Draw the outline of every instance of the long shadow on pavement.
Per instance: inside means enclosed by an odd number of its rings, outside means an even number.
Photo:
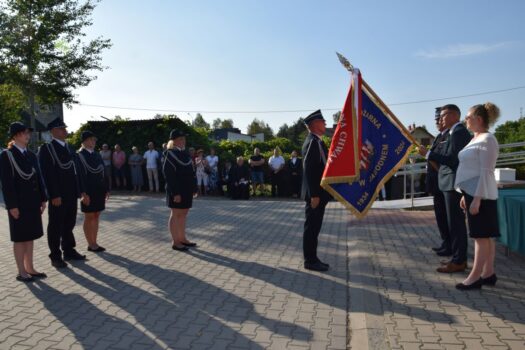
[[[108,288],[76,274],[69,274],[71,278],[85,287],[98,293],[113,303],[135,316],[138,322],[164,342],[175,346],[188,345],[195,340],[198,345],[200,341],[191,338],[197,338],[204,342],[205,338],[214,339],[214,348],[221,348],[221,343],[215,338],[224,339],[224,347],[231,345],[258,349],[262,347],[219,320],[222,320],[240,325],[244,322],[250,322],[263,326],[272,332],[305,342],[312,338],[312,332],[306,328],[278,320],[269,319],[257,313],[252,304],[244,299],[208,283],[181,272],[162,268],[156,265],[142,263],[108,253],[98,255],[109,263],[123,268],[136,277],[152,284],[160,290],[160,296],[129,284],[84,264],[74,265],[87,274],[112,287]],[[146,306],[149,312],[139,311]],[[291,335],[283,331],[292,329]],[[188,343],[176,343],[183,340]]]
[[[163,349],[151,339],[145,335],[130,323],[117,317],[108,315],[82,296],[74,293],[68,294],[63,293],[42,281],[38,281],[27,285],[29,290],[42,302],[45,309],[49,312],[68,329],[73,334],[80,345],[85,349],[102,348],[107,348],[119,342],[121,338],[125,336],[134,340],[138,339],[142,345],[150,349]],[[126,343],[122,348],[129,348],[131,343]]]
[[[347,301],[344,297],[334,298],[332,293],[346,291],[347,285],[331,280],[326,279],[316,274],[286,268],[284,269],[278,269],[255,262],[248,262],[236,260],[228,257],[201,250],[193,250],[192,255],[205,261],[230,268],[234,269],[239,273],[257,279],[262,280],[275,286],[327,305],[344,310],[347,308]],[[425,310],[415,307],[410,307],[391,301],[391,303],[399,309],[403,309],[406,314],[413,316],[416,314],[425,315],[424,319],[435,322],[442,322],[446,323],[451,322],[451,318],[444,313],[429,310]],[[359,309],[353,309],[352,312],[370,312],[370,309],[364,305]],[[374,297],[382,297],[375,292],[368,290],[362,292]],[[349,287],[351,295],[354,287]]]

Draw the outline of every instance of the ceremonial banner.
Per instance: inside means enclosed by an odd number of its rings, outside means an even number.
[[[352,182],[359,177],[359,155],[354,151],[360,148],[361,142],[361,126],[360,122],[361,118],[361,96],[356,92],[360,91],[361,85],[361,77],[358,71],[356,70],[343,108],[335,131],[333,135],[326,166],[323,175],[323,180],[325,184],[348,182]]]
[[[414,140],[406,129],[365,82],[361,78],[358,70],[352,68],[352,85],[343,110],[347,112],[342,114],[337,128],[340,132],[339,137],[335,133],[330,148],[329,157],[321,183],[322,187],[349,209],[359,218],[364,217],[376,198],[380,190],[393,174],[405,163]],[[348,111],[352,111],[352,117],[357,119],[351,123],[354,127],[354,142],[341,143],[341,132],[349,132],[348,125]],[[351,107],[346,108],[350,99]],[[356,166],[357,172],[353,171]]]

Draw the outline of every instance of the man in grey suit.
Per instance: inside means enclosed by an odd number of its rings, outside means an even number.
[[[438,272],[445,273],[461,272],[466,269],[467,255],[467,233],[465,221],[465,215],[463,211],[460,207],[461,193],[457,192],[454,187],[456,173],[459,163],[458,154],[470,141],[472,137],[466,128],[460,121],[461,110],[455,104],[449,104],[442,107],[440,111],[440,118],[442,119],[444,128],[448,130],[448,134],[445,141],[444,151],[440,153],[429,151],[424,147],[420,147],[419,152],[429,160],[439,164],[438,179],[439,190],[443,192],[447,217],[447,225],[451,240],[453,258],[437,269]]]

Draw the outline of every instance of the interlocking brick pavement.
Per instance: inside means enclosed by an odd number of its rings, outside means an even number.
[[[445,275],[434,272],[440,259],[429,250],[439,241],[432,211],[372,210],[364,220],[351,219],[347,211],[335,202],[329,204],[319,250],[321,258],[331,264],[331,270],[325,274],[305,271],[302,267],[301,241],[303,220],[303,204],[299,201],[235,201],[198,198],[189,216],[188,235],[199,243],[199,248],[183,253],[171,250],[167,224],[168,213],[162,197],[117,195],[111,199],[102,217],[99,242],[109,250],[103,254],[88,254],[89,262],[72,264],[70,269],[57,271],[48,264],[46,239],[36,241],[35,260],[38,267],[49,275],[47,279],[27,285],[13,280],[16,274],[5,212],[0,219],[0,349],[320,349],[525,349],[525,259],[517,256],[506,257],[499,250],[496,269],[499,279],[496,287],[484,287],[482,291],[459,292],[453,286],[464,278],[465,274]],[[79,216],[76,235],[79,251],[84,252],[86,247]]]
[[[361,336],[350,321],[352,343],[360,337],[361,344],[368,342],[378,348],[405,349],[525,349],[525,258],[516,255],[504,256],[502,247],[498,247],[496,270],[499,280],[495,287],[484,286],[481,291],[462,292],[455,289],[455,284],[460,282],[466,277],[466,273],[452,274],[440,274],[434,271],[441,260],[429,248],[438,245],[438,236],[432,211],[397,211],[373,210],[368,217],[360,221],[352,219],[350,225],[350,290],[355,287],[368,288],[378,291],[380,306],[375,314],[367,315],[375,317],[376,327],[368,327],[369,333]],[[472,249],[473,243],[470,239],[469,265],[473,262]],[[373,340],[374,332],[382,336],[383,341],[379,342]],[[351,270],[354,265],[362,267],[359,271]],[[350,307],[352,312],[354,302],[351,294]],[[356,249],[365,252],[365,254],[355,253]],[[356,258],[362,262],[356,263]]]
[[[187,253],[172,251],[167,230],[168,211],[161,196],[149,197],[117,195],[108,202],[108,210],[102,214],[99,242],[109,250],[102,254],[87,253],[89,261],[75,262],[66,270],[56,270],[49,265],[46,238],[35,241],[35,261],[38,268],[48,274],[47,279],[29,284],[14,281],[16,273],[5,211],[0,217],[0,349],[286,349],[345,349],[347,345],[348,266],[347,262],[348,214],[339,204],[330,203],[319,254],[333,266],[328,274],[305,271],[302,267],[302,247],[303,203],[299,201],[239,201],[198,199],[189,215],[188,236],[199,243],[199,248]],[[86,244],[81,230],[82,218],[80,214],[75,232],[79,252],[86,252]]]

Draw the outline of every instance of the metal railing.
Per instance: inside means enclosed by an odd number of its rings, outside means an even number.
[[[415,177],[421,174],[427,174],[426,162],[420,162],[416,163],[416,160],[420,160],[424,158],[418,154],[414,154],[409,156],[408,162],[396,172],[395,176],[403,176],[403,198],[405,199],[410,198],[413,206],[414,197],[415,195],[424,194],[422,191],[416,192],[414,187],[415,183]],[[513,165],[525,164],[525,150],[510,152],[501,152],[501,150],[523,147],[525,148],[525,142],[514,143],[499,145],[500,153],[495,167],[499,167]],[[407,192],[407,176],[410,176],[410,185],[409,192]]]

